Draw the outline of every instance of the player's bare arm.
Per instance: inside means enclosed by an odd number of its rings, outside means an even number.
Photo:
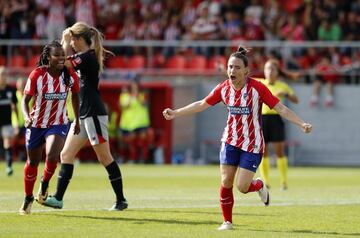
[[[279,116],[281,116],[286,119],[300,127],[303,131],[305,133],[310,133],[312,130],[312,125],[303,121],[298,115],[280,102],[273,108],[281,115]]]
[[[176,117],[181,116],[188,115],[200,112],[205,110],[211,106],[207,103],[206,102],[204,98],[203,100],[197,101],[190,104],[186,106],[175,110],[168,108],[166,108],[163,112],[163,116],[164,116],[166,120],[171,120],[175,118]]]

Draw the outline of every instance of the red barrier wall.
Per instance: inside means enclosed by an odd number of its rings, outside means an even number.
[[[172,87],[169,83],[165,82],[142,82],[141,85],[143,89],[147,90],[149,97],[148,99],[150,106],[151,127],[155,130],[155,133],[159,134],[161,138],[160,142],[164,149],[164,162],[168,164],[171,163],[172,133],[172,122],[168,121],[163,118],[162,113],[163,109],[167,107],[172,107],[172,95],[173,91]],[[100,89],[101,95],[103,99],[108,105],[112,111],[120,111],[118,104],[119,95],[121,91],[121,88],[129,84],[125,81],[120,81],[118,82],[114,81],[108,82],[103,80],[100,85]],[[86,160],[85,156],[89,156],[91,152],[93,159],[95,155],[91,147],[84,147],[78,155],[81,160]]]

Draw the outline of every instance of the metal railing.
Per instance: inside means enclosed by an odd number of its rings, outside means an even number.
[[[278,53],[283,58],[285,68],[293,58],[299,57],[299,52],[303,52],[310,48],[314,48],[320,50],[327,48],[334,48],[341,52],[346,52],[351,59],[352,63],[340,68],[340,74],[349,78],[349,81],[358,83],[360,74],[359,66],[360,42],[354,41],[312,41],[302,42],[280,41],[169,41],[147,40],[126,41],[120,40],[104,41],[104,46],[113,50],[118,54],[125,54],[121,49],[140,49],[141,53],[147,57],[147,66],[142,70],[142,73],[158,74],[169,73],[166,69],[154,69],[151,64],[156,53],[162,52],[166,48],[173,48],[175,53],[185,49],[210,49],[212,55],[216,55],[223,54],[227,55],[233,51],[238,45],[242,45],[255,51],[258,50],[265,54],[274,51]],[[8,40],[0,39],[0,55],[5,56],[7,62],[10,62],[11,57],[15,54],[19,47],[40,47],[48,43],[48,40]],[[305,76],[314,76],[313,69],[304,70],[300,68],[298,71]],[[23,69],[15,69],[19,72]],[[203,74],[205,72],[197,72]],[[182,72],[175,72],[178,74]]]

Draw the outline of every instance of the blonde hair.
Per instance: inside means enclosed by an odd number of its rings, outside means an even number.
[[[70,27],[70,32],[72,36],[78,37],[82,37],[89,46],[95,50],[96,57],[98,62],[100,66],[100,73],[103,72],[104,68],[104,59],[106,54],[109,54],[114,55],[111,51],[105,50],[102,44],[103,44],[104,37],[102,33],[100,32],[95,28],[90,26],[83,22],[78,22],[76,23]]]

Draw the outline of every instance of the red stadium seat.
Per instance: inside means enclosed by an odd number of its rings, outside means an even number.
[[[351,65],[352,64],[352,60],[351,57],[347,56],[342,56],[340,59],[341,66],[342,65]]]
[[[210,58],[208,62],[208,66],[206,66],[210,69],[217,69],[217,63],[219,63],[223,65],[225,70],[227,65],[227,63],[226,58],[224,56],[218,55],[219,56],[214,56]]]
[[[176,55],[171,57],[167,60],[166,65],[165,67],[169,69],[184,69],[186,65],[186,61],[184,56],[178,55]]]
[[[0,55],[0,65],[5,65],[6,64],[6,60],[5,56]]]
[[[126,66],[126,61],[124,57],[122,56],[114,56],[116,57],[112,57],[108,59],[107,63],[107,67],[110,68],[125,68]]]
[[[141,69],[145,67],[145,57],[140,55],[136,55],[131,57],[130,57],[128,61],[127,68],[132,69]]]
[[[13,55],[10,59],[10,65],[8,66],[13,67],[24,67],[26,66],[24,57],[20,55]]]
[[[39,60],[40,59],[40,55],[33,55],[28,61],[27,66],[33,68],[35,68],[36,67]]]
[[[151,66],[153,68],[162,68],[164,65],[166,60],[165,59],[164,55],[162,54],[157,54],[155,55],[154,55],[152,59]]]
[[[205,56],[199,55],[194,55],[194,56],[190,58],[186,65],[186,68],[193,69],[203,70],[207,68],[206,67],[207,61]]]

